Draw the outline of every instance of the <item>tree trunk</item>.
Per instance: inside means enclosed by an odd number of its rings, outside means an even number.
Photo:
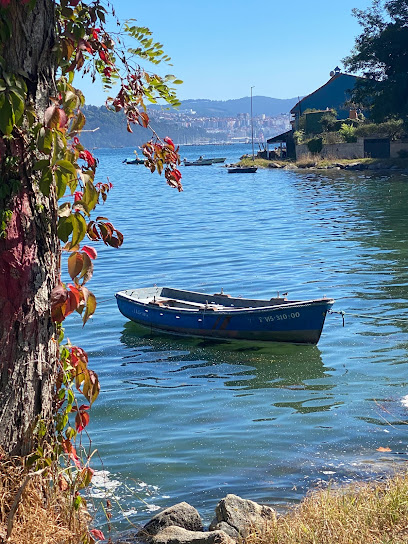
[[[15,454],[27,454],[35,445],[34,427],[40,417],[50,426],[58,355],[58,345],[55,326],[51,318],[50,295],[59,278],[59,243],[56,230],[57,218],[57,204],[53,188],[48,199],[38,191],[32,172],[32,158],[22,138],[14,131],[15,138],[10,140],[0,138],[1,171],[3,175],[0,184],[10,183],[6,163],[10,156],[17,157],[18,169],[14,175],[20,183],[19,189],[9,196],[0,199],[0,211],[9,210],[12,218],[7,222],[5,236],[0,237],[0,446],[7,452]],[[24,73],[30,99],[41,121],[50,96],[54,92],[55,61],[51,50],[54,44],[54,4],[52,0],[37,0],[34,9],[30,11],[20,0],[12,0],[6,15],[12,26],[12,35],[6,46],[0,45],[0,54],[5,58],[7,73]]]

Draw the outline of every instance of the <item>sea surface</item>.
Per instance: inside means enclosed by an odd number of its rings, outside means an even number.
[[[87,349],[91,367],[98,373],[103,389],[91,412],[90,432],[96,473],[91,494],[95,504],[104,503],[107,493],[113,505],[113,530],[122,530],[146,522],[156,510],[185,500],[198,509],[206,524],[211,521],[216,503],[229,492],[282,509],[301,500],[309,490],[330,481],[339,483],[382,476],[407,460],[408,424],[408,175],[372,172],[258,170],[256,174],[229,174],[223,166],[182,167],[184,192],[180,193],[166,185],[165,180],[142,166],[122,163],[133,155],[133,149],[97,149],[99,182],[109,178],[114,186],[105,205],[97,213],[108,217],[125,236],[125,244],[118,250],[99,244],[94,276],[88,285],[99,301],[96,314],[83,329],[79,315],[66,319],[66,333],[72,343]],[[129,322],[117,309],[114,292],[153,284],[203,291],[263,298],[286,292],[294,299],[327,296],[336,299],[333,310],[345,312],[345,324],[339,314],[328,315],[319,346],[239,342],[227,343],[154,334]],[[234,145],[228,146],[186,146],[181,149],[182,158],[226,157],[229,164],[251,150],[251,146]],[[102,515],[98,526],[106,531],[106,521]]]

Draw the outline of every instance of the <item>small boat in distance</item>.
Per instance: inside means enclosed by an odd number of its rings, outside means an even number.
[[[184,165],[187,166],[195,166],[212,165],[213,163],[213,159],[204,159],[201,155],[197,160],[193,161],[189,161],[185,158],[183,161]]]
[[[234,166],[232,167],[228,167],[228,173],[254,173],[257,171],[257,167],[253,166]]]
[[[125,162],[127,164],[144,164],[146,159],[141,159],[137,157],[133,159],[124,159],[126,160],[122,162]]]
[[[218,158],[213,158],[211,159],[213,164],[220,163],[224,163],[226,159],[224,156],[224,158],[220,157]]]
[[[319,341],[327,312],[333,304],[335,300],[325,298],[302,301],[291,301],[278,296],[269,300],[263,300],[234,297],[223,293],[208,294],[164,287],[156,287],[133,289],[118,292],[115,296],[120,312],[129,319],[150,329],[178,335],[231,340],[247,340],[285,342],[315,344]]]

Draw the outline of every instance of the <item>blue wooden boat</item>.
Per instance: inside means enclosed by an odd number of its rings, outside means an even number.
[[[223,293],[206,294],[164,287],[152,287],[148,288],[132,289],[115,293],[119,310],[127,318],[151,329],[173,334],[211,338],[285,342],[315,344],[319,341],[327,312],[334,303],[333,299],[324,298],[304,301],[291,301],[278,296],[269,300],[248,299],[232,297]]]

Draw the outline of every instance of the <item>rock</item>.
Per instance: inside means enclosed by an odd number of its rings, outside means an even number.
[[[350,170],[360,170],[361,168],[361,164],[359,163],[351,163],[346,166],[345,169]]]
[[[170,526],[176,526],[189,531],[197,531],[202,532],[204,528],[202,522],[200,515],[196,509],[185,502],[181,502],[162,511],[157,514],[137,533],[137,537],[142,540],[151,541],[153,536]]]
[[[236,544],[234,540],[221,530],[217,530],[208,532],[190,531],[178,526],[168,526],[151,539],[152,544]]]
[[[278,163],[274,162],[270,162],[268,165],[269,168],[283,168],[281,167],[283,166]]]
[[[222,529],[226,532],[226,524],[236,531],[240,536],[245,538],[254,527],[262,527],[268,522],[274,522],[276,519],[276,514],[274,510],[267,506],[260,505],[252,501],[243,499],[231,493],[219,502],[215,510],[216,518],[210,526],[210,530]],[[233,531],[228,534],[235,534]]]
[[[216,530],[219,530],[224,532],[229,536],[235,540],[237,540],[240,538],[240,534],[238,530],[224,521],[217,523],[217,522],[216,518],[213,522],[213,525],[215,522],[216,526]],[[211,524],[210,529],[214,526],[212,525]]]

